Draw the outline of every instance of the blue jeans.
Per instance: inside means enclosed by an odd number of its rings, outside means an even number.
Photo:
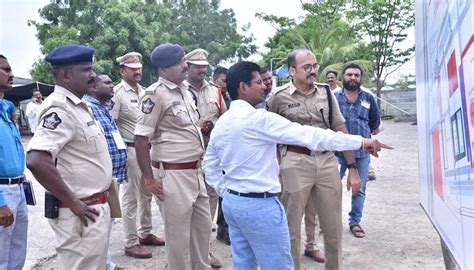
[[[358,193],[352,197],[352,203],[351,210],[349,213],[349,225],[358,224],[361,222],[364,205],[365,198],[366,194],[366,186],[368,174],[368,170],[370,161],[370,156],[363,158],[356,158],[356,163],[358,171],[359,176],[361,181],[361,186]],[[340,171],[341,180],[345,174],[347,164],[344,158],[337,157],[341,166]]]
[[[231,241],[231,247],[233,259],[233,269],[238,270],[255,270],[259,265],[261,270],[272,270],[277,269],[281,270],[290,269],[294,269],[293,261],[290,251],[290,240],[288,226],[285,212],[282,205],[277,197],[265,198],[250,198],[234,195],[226,192],[223,198],[223,211],[227,222],[229,226],[229,233]]]
[[[20,270],[23,268],[26,256],[28,220],[28,212],[23,188],[21,184],[15,184],[13,185],[0,185],[0,187],[3,191],[3,195],[8,207],[10,208],[14,216],[14,223],[8,227],[0,227],[0,270]]]

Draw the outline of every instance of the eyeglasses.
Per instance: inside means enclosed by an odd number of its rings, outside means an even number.
[[[307,64],[299,67],[302,68],[306,71],[304,72],[310,72],[313,68],[315,71],[319,71],[320,65],[321,64],[316,63],[312,65],[311,64]],[[297,66],[295,66],[293,67],[297,68]]]
[[[258,80],[256,81],[251,81],[251,83],[254,83],[258,85],[262,85],[263,83],[263,81],[262,80]]]

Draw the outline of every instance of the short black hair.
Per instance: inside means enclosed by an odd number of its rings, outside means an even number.
[[[294,50],[288,55],[287,60],[287,64],[288,68],[289,68],[296,65],[296,55],[299,53],[304,52],[308,52],[312,53],[309,49],[305,48],[299,48]]]
[[[218,67],[214,70],[213,75],[213,80],[216,80],[219,75],[222,74],[227,75],[228,69],[224,67]]]
[[[98,70],[100,71],[95,71],[96,77],[103,75],[108,76],[111,78],[110,74],[105,71]]]
[[[250,86],[252,78],[252,73],[256,71],[260,72],[261,69],[260,66],[253,62],[246,61],[242,61],[235,64],[229,68],[226,79],[227,83],[227,90],[233,100],[238,99],[238,92],[240,81]]]
[[[3,59],[7,60],[7,59],[4,55],[0,54],[0,58]]]
[[[326,72],[326,77],[331,73],[333,73],[337,79],[338,75],[339,74],[335,71],[331,70]]]
[[[355,63],[350,63],[346,65],[345,65],[343,69],[343,75],[344,75],[346,70],[350,68],[355,68],[360,70],[361,74],[362,77],[363,73],[363,70],[361,66]]]
[[[269,71],[269,69],[265,68],[261,68],[259,72],[261,75]]]
[[[31,90],[31,92],[32,96],[34,92],[40,92],[41,93],[40,89],[39,88],[35,88]]]

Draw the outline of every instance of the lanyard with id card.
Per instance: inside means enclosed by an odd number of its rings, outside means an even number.
[[[120,134],[118,130],[112,132],[112,135],[116,145],[119,150],[126,149],[126,147],[125,143]]]

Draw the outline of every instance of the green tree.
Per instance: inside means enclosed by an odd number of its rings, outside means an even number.
[[[349,12],[348,16],[352,24],[353,29],[361,40],[366,39],[370,40],[367,45],[362,51],[366,53],[365,57],[373,61],[374,65],[374,76],[376,87],[376,94],[380,98],[380,92],[385,83],[386,78],[399,67],[410,59],[414,51],[414,45],[409,48],[401,48],[399,44],[407,39],[406,30],[411,28],[414,24],[415,15],[414,12],[414,1],[410,0],[395,0],[391,1],[379,0],[354,0]],[[393,67],[388,73],[386,69]]]
[[[277,33],[264,45],[270,49],[270,52],[263,56],[263,61],[267,63],[273,58],[286,58],[289,52],[296,48],[308,48],[314,53],[321,67],[319,74],[318,80],[325,83],[325,73],[330,70],[341,71],[344,64],[350,61],[360,63],[366,71],[371,69],[371,62],[366,60],[357,58],[357,44],[354,33],[351,31],[348,23],[344,16],[344,0],[328,0],[302,4],[303,10],[308,13],[302,22],[297,25],[292,19],[264,14],[258,14],[256,15],[277,29]]]
[[[236,58],[240,59],[246,58],[256,52],[256,47],[253,43],[254,39],[253,35],[242,35],[237,32],[237,25],[234,13],[232,9],[219,10],[220,0],[189,0],[176,4],[169,4],[173,14],[170,21],[174,23],[169,25],[168,30],[174,34],[170,36],[170,41],[176,43],[182,44],[187,52],[199,48],[203,48],[209,52],[209,60],[212,65],[218,65],[221,61]],[[246,27],[242,31],[246,32]]]
[[[153,81],[153,68],[149,58],[151,50],[159,44],[167,42],[179,43],[188,51],[199,47],[208,50],[211,62],[217,64],[222,61],[238,57],[244,58],[255,52],[256,48],[253,44],[254,36],[238,34],[233,11],[229,9],[219,11],[219,0],[164,1],[164,5],[152,0],[141,1],[137,0],[104,0],[92,1],[70,0],[56,0],[40,9],[40,16],[46,22],[30,21],[30,24],[37,28],[37,36],[41,44],[41,51],[45,54],[59,45],[69,43],[77,43],[90,45],[96,49],[95,64],[97,68],[111,73],[115,80],[119,78],[116,57],[130,51],[136,51],[142,54],[144,63],[142,84],[147,85]],[[37,60],[30,73],[35,80],[53,83],[48,64],[42,60]]]

